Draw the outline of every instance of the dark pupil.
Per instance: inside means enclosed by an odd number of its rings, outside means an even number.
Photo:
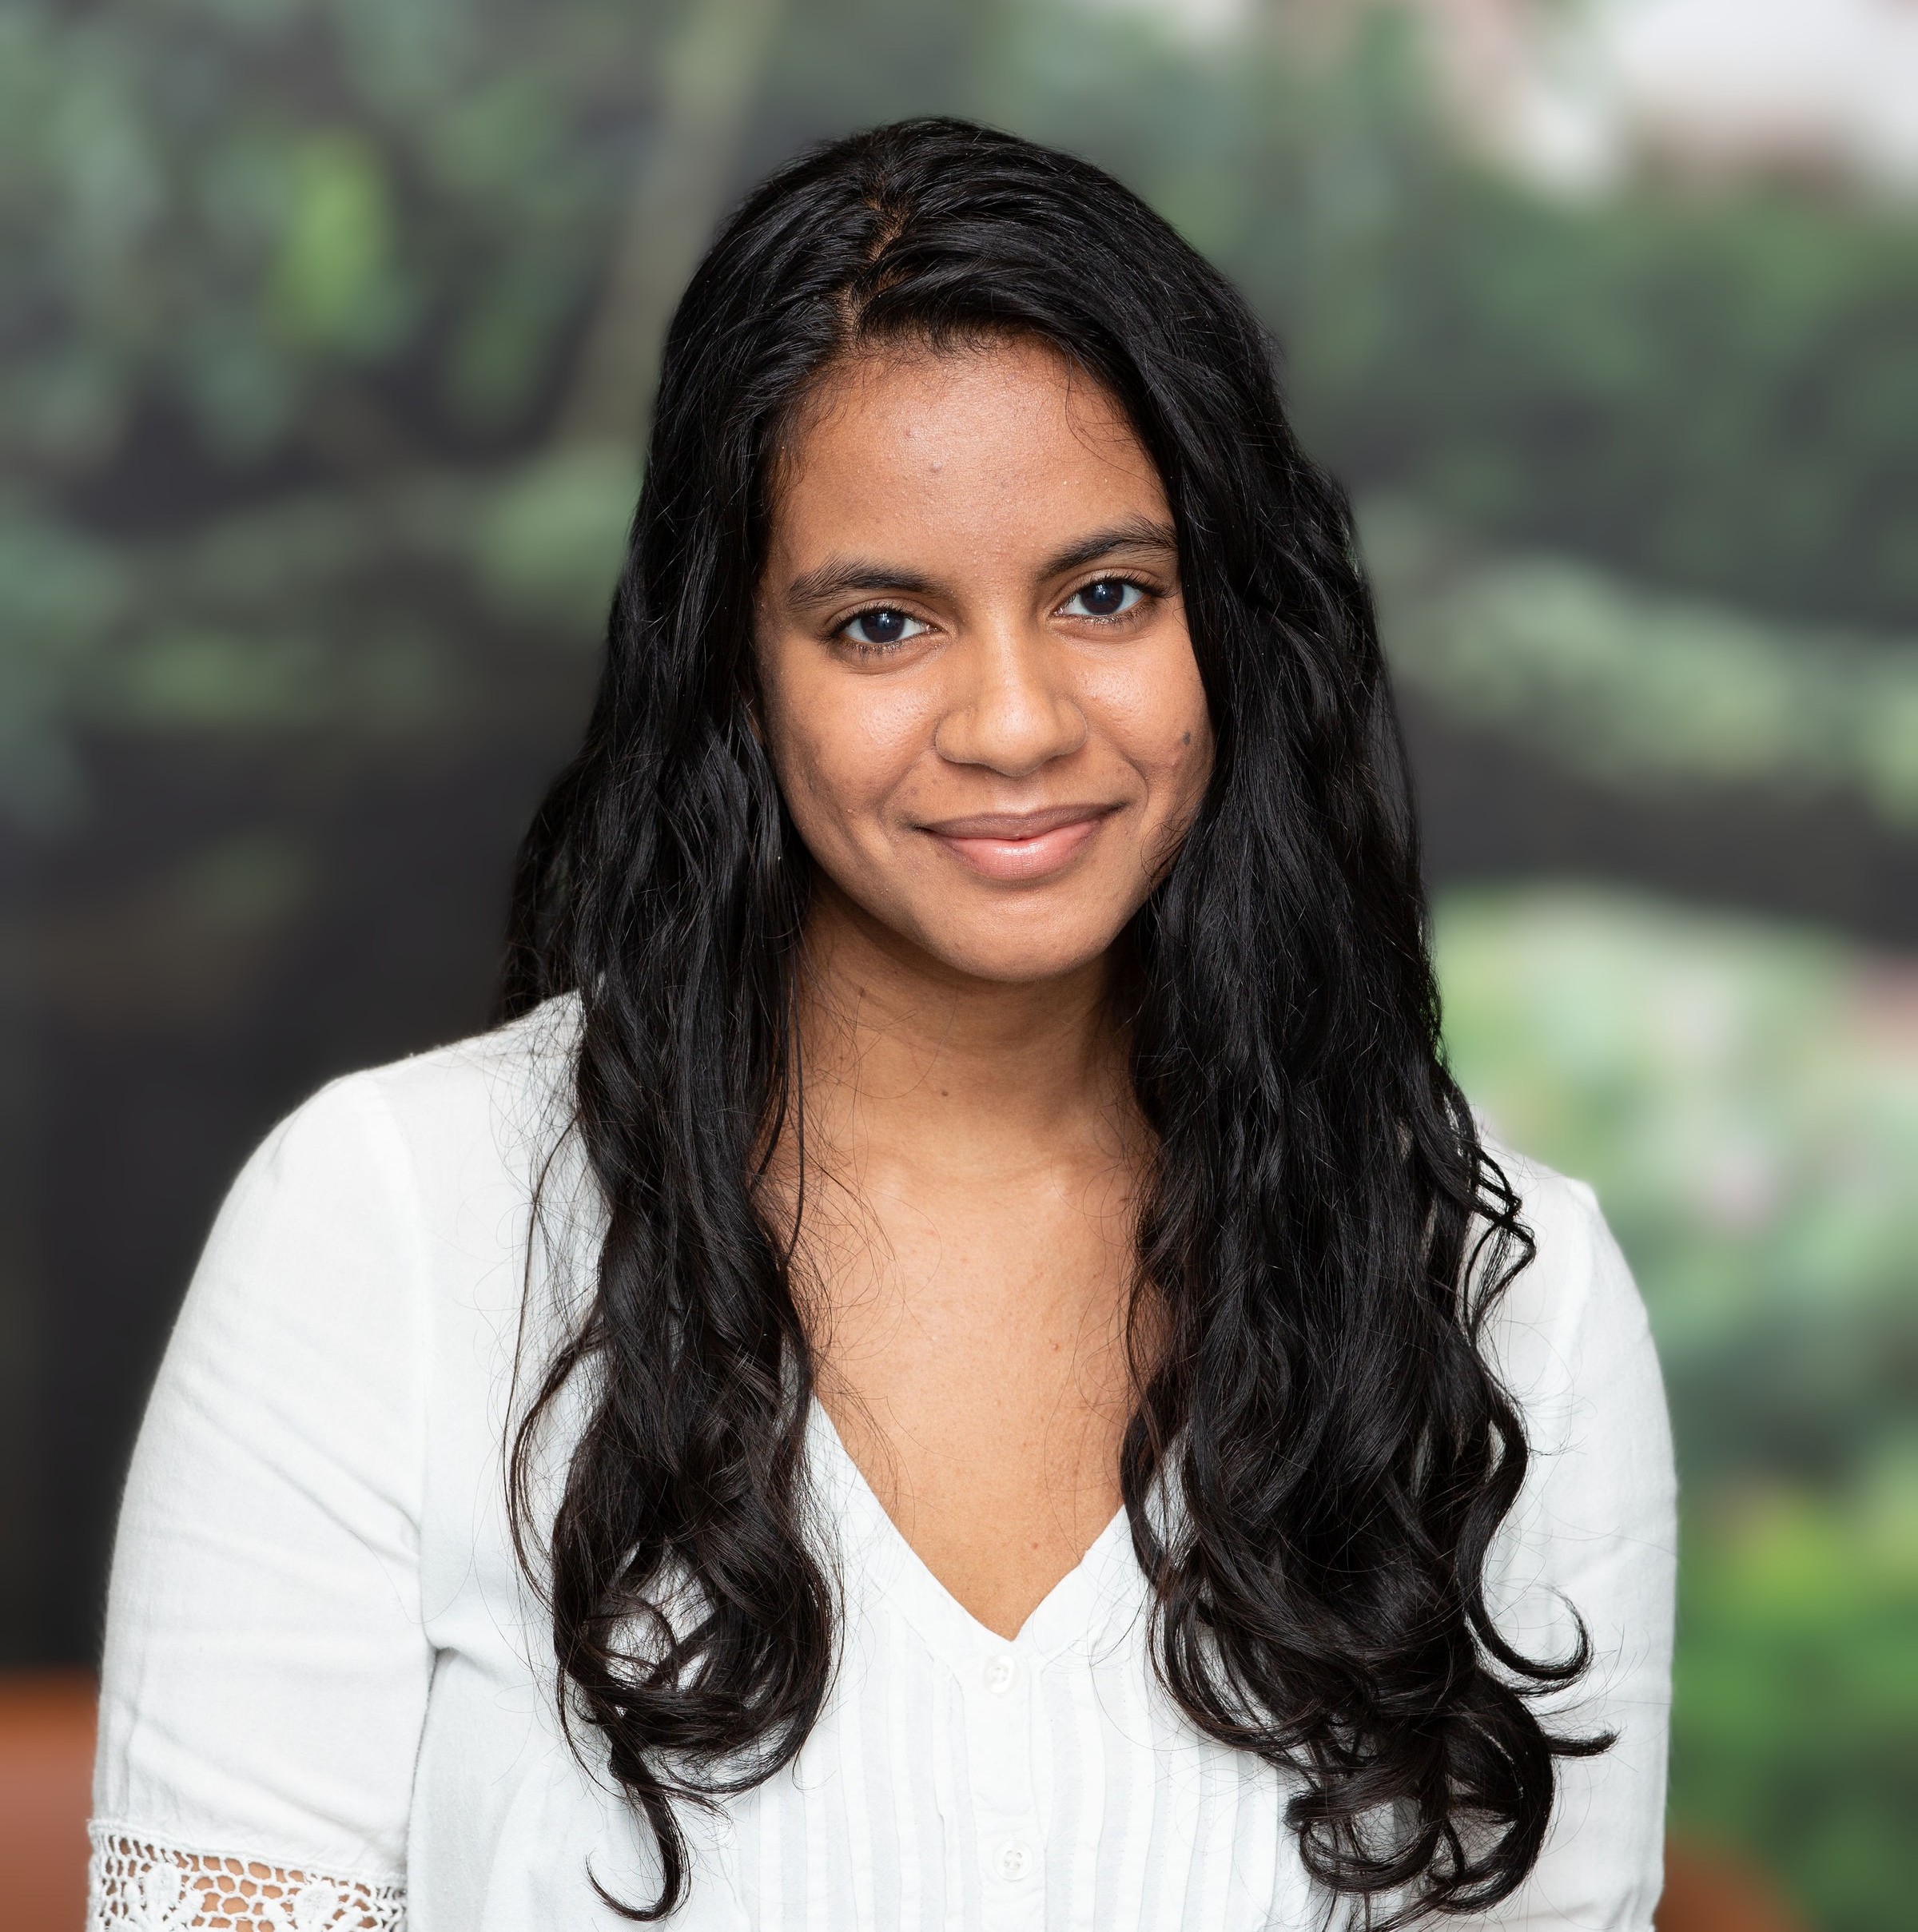
[[[1086,587],[1080,594],[1084,606],[1091,614],[1102,616],[1116,614],[1123,604],[1125,586],[1120,580],[1101,580]]]
[[[906,618],[904,613],[896,610],[883,609],[865,613],[861,621],[867,641],[876,643],[885,643],[897,641],[902,633]]]

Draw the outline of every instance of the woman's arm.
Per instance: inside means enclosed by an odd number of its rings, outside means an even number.
[[[344,1928],[380,1932],[403,1925],[409,1791],[434,1660],[422,1628],[417,1578],[429,1332],[424,1255],[407,1151],[372,1079],[361,1075],[326,1088],[273,1134],[235,1183],[192,1285],[148,1407],[124,1501],[114,1558],[103,1675],[90,1927]]]
[[[1494,1608],[1502,1630],[1532,1656],[1565,1656],[1576,1640],[1571,1611],[1582,1617],[1594,1652],[1591,1668],[1575,1687],[1539,1702],[1540,1718],[1558,1735],[1617,1735],[1610,1749],[1596,1757],[1558,1760],[1557,1800],[1546,1849],[1531,1877],[1491,1922],[1546,1932],[1649,1932],[1661,1886],[1676,1546],[1675,1478],[1662,1383],[1644,1310],[1628,1268],[1588,1187],[1514,1161],[1510,1171],[1538,1244],[1537,1261],[1515,1282],[1494,1323],[1501,1373],[1526,1415],[1533,1456],[1526,1485],[1494,1556]]]

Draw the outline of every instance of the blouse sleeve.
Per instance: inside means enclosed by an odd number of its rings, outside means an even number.
[[[191,1286],[145,1414],[122,1506],[110,1587],[96,1776],[90,1927],[232,1928],[236,1932],[382,1932],[403,1925],[408,1795],[434,1659],[423,1629],[418,1576],[427,1346],[424,1255],[405,1146],[372,1079],[358,1075],[323,1091],[272,1135],[235,1183]]]
[[[1490,1566],[1494,1616],[1505,1633],[1534,1659],[1569,1655],[1581,1619],[1592,1648],[1592,1668],[1577,1684],[1534,1706],[1549,1731],[1568,1736],[1614,1733],[1615,1741],[1599,1756],[1557,1760],[1558,1795],[1545,1851],[1526,1885],[1491,1918],[1492,1924],[1550,1932],[1649,1932],[1661,1890],[1676,1553],[1675,1474],[1662,1382],[1644,1310],[1626,1264],[1587,1186],[1517,1163],[1513,1176],[1537,1244],[1537,1260],[1515,1282],[1495,1323],[1500,1369],[1526,1417],[1532,1457],[1526,1483]]]

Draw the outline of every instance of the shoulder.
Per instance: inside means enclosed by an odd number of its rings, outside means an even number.
[[[1486,1320],[1487,1344],[1503,1381],[1534,1426],[1569,1424],[1572,1412],[1596,1400],[1664,1429],[1664,1396],[1645,1309],[1627,1262],[1606,1219],[1597,1194],[1586,1182],[1565,1175],[1482,1131],[1482,1143],[1510,1186],[1531,1250],[1530,1258],[1502,1290]]]
[[[1648,1925],[1659,1881],[1677,1540],[1675,1473],[1662,1385],[1644,1306],[1594,1189],[1501,1143],[1480,1129],[1482,1145],[1507,1178],[1534,1251],[1486,1318],[1486,1351],[1524,1421],[1525,1473],[1519,1493],[1492,1541],[1483,1575],[1484,1600],[1505,1641],[1533,1659],[1566,1660],[1589,1644],[1589,1665],[1572,1680],[1549,1688],[1532,1707],[1553,1734],[1614,1738],[1602,1755],[1557,1764],[1552,1827],[1538,1863],[1514,1900],[1490,1916],[1499,1926]]]
[[[549,1001],[505,1026],[451,1044],[333,1079],[295,1108],[269,1132],[241,1175],[228,1204],[227,1216],[254,1195],[269,1193],[282,1203],[304,1195],[348,1196],[364,1213],[479,1188],[510,1179],[524,1191],[567,1136],[571,1115],[571,1076],[578,1027],[578,1003],[569,996]]]
[[[397,1339],[394,1327],[419,1325],[443,1288],[468,1298],[473,1284],[499,1274],[524,1230],[524,1209],[567,1139],[575,1012],[571,1002],[553,1001],[503,1029],[332,1081],[292,1111],[265,1138],[236,1178],[216,1220],[175,1332],[175,1347],[307,1354],[320,1347],[352,1353],[354,1336],[372,1351]]]
[[[376,1121],[415,1150],[437,1143],[492,1139],[509,1156],[519,1144],[537,1145],[563,1133],[571,1115],[572,1070],[578,1037],[579,1008],[575,997],[565,996],[546,1002],[501,1028],[334,1079],[290,1115],[277,1132],[295,1139],[330,1127],[367,1133]]]

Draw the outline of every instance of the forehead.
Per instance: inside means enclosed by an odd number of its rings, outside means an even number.
[[[1046,344],[1017,339],[885,350],[835,365],[806,400],[782,447],[773,506],[774,549],[788,552],[845,546],[960,544],[984,552],[1056,549],[1060,539],[1129,515],[1167,521],[1165,496],[1156,469],[1115,399],[1093,378]]]

